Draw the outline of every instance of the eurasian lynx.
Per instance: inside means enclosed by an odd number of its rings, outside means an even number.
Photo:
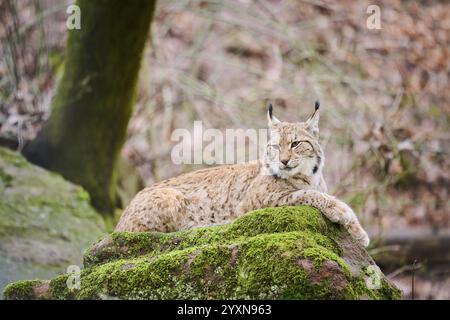
[[[269,133],[269,142],[266,149],[264,159],[235,165],[227,165],[204,169],[189,173],[157,183],[140,191],[125,210],[116,228],[117,231],[156,231],[167,232],[194,227],[222,223],[236,218],[252,210],[268,207],[291,205],[309,205],[318,209],[332,221],[344,225],[351,235],[364,246],[368,246],[369,238],[352,209],[343,202],[326,193],[327,189],[322,173],[324,162],[324,155],[318,139],[319,103],[316,102],[315,111],[307,121],[299,123],[282,122],[273,116],[271,104],[268,111]]]

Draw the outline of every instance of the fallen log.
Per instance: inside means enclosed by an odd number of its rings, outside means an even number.
[[[373,237],[376,248],[370,251],[371,254],[379,266],[386,268],[395,268],[414,263],[414,261],[428,268],[440,268],[444,266],[450,266],[450,229],[444,230],[435,230],[427,228],[413,228],[409,229],[393,229],[384,234],[377,240],[376,237]]]

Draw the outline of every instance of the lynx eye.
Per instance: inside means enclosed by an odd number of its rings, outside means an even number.
[[[293,148],[297,147],[300,143],[300,141],[295,141],[291,143],[291,148]]]

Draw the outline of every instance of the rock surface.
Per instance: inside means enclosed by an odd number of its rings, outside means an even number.
[[[82,188],[66,181],[58,175],[47,171],[29,163],[19,154],[4,148],[0,148],[0,294],[7,283],[23,279],[44,278],[51,278],[66,271],[69,265],[82,265],[83,252],[91,244],[106,234],[103,221],[99,214],[94,211],[89,203],[89,196]]]
[[[79,288],[68,289],[67,283],[76,283],[76,274],[61,275],[49,281],[22,281],[11,284],[5,290],[4,294],[7,299],[227,299],[400,299],[400,291],[381,274],[377,274],[375,263],[363,248],[356,244],[342,227],[330,222],[317,210],[310,207],[283,207],[265,209],[252,212],[227,225],[199,228],[171,233],[113,233],[96,243],[85,253],[84,260],[85,269],[81,271]]]

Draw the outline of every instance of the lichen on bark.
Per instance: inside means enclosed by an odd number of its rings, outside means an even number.
[[[81,29],[68,30],[68,37],[64,72],[52,104],[52,112],[49,120],[35,140],[26,145],[23,152],[30,161],[43,167],[60,173],[67,179],[82,186],[89,192],[94,206],[102,213],[112,215],[116,204],[116,166],[120,150],[125,138],[126,129],[133,107],[138,72],[155,6],[156,0],[111,1],[107,0],[78,0],[77,4],[81,10]]]

